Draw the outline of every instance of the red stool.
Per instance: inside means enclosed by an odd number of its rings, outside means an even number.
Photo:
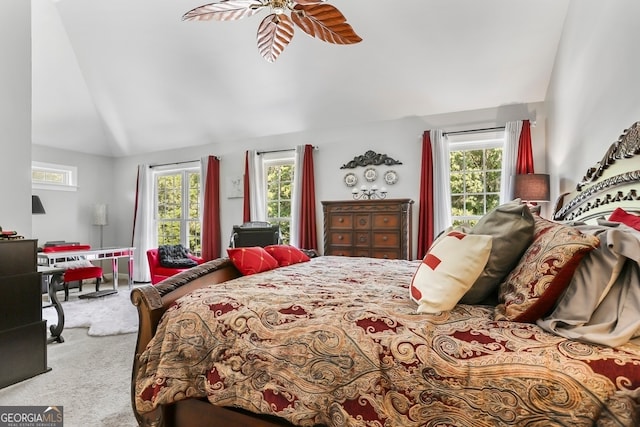
[[[60,258],[66,260],[62,262],[53,264],[62,267],[66,264],[71,265],[65,271],[63,275],[63,287],[65,294],[64,300],[68,302],[69,288],[69,283],[79,281],[78,289],[82,291],[82,280],[96,279],[96,292],[99,291],[100,282],[103,276],[103,268],[93,265],[87,260],[86,265],[78,266],[72,265],[78,261],[77,257],[70,256],[70,257],[65,256],[64,252],[87,250],[91,249],[89,245],[64,245],[43,248],[43,252],[60,252]]]
[[[68,301],[69,289],[69,282],[79,281],[79,290],[82,291],[82,281],[95,278],[96,282],[96,292],[98,292],[103,273],[103,269],[97,265],[92,267],[84,267],[67,269],[63,275],[63,284],[65,295],[65,301]]]

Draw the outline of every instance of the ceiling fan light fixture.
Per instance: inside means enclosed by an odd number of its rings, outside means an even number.
[[[287,0],[270,0],[269,4],[272,10],[275,14],[284,14],[290,7],[290,2]]]
[[[237,20],[254,14],[265,7],[269,7],[273,13],[266,17],[259,26],[257,36],[257,43],[260,54],[269,62],[274,62],[291,40],[294,34],[293,23],[310,36],[332,44],[354,44],[362,40],[347,22],[343,14],[333,6],[326,4],[326,0],[219,0],[216,2],[204,5],[191,10],[183,15],[182,19],[188,21],[220,20],[218,21]],[[286,15],[288,9],[291,17]]]

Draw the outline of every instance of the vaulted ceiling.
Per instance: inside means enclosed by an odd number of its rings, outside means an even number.
[[[186,11],[206,3],[200,0],[36,0],[32,2],[33,66],[33,142],[40,145],[116,157],[174,148],[362,123],[543,101],[547,88],[570,0],[328,0],[342,12],[363,41],[353,45],[332,45],[310,37],[299,29],[275,63],[264,61],[256,46],[256,30],[268,11],[237,21],[182,22],[181,17]]]

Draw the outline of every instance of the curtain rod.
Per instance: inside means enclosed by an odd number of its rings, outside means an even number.
[[[506,126],[503,126],[499,127],[495,127],[485,128],[475,129],[456,131],[447,132],[443,132],[443,136],[470,133],[478,133],[494,131],[499,130],[504,130]]]
[[[184,164],[191,163],[195,163],[200,161],[198,160],[190,160],[188,161],[173,162],[169,163],[159,164],[150,165],[149,167],[151,168],[167,166]]]
[[[282,152],[295,151],[295,148],[292,148],[288,149],[282,149],[274,150],[260,151],[256,152],[256,154],[261,155],[261,154],[274,153]],[[314,151],[320,149],[316,146],[313,146]]]

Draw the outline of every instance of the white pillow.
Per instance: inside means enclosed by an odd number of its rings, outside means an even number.
[[[466,234],[459,231],[450,231],[434,243],[418,268],[412,279],[410,287],[410,296],[412,300],[419,304],[417,313],[437,313],[443,311],[451,310],[471,287],[482,272],[489,258],[492,245],[492,236]]]
[[[94,266],[90,261],[86,260],[72,260],[74,261],[70,261],[55,263],[54,266],[56,267],[68,269],[75,269],[88,267],[92,267]]]

